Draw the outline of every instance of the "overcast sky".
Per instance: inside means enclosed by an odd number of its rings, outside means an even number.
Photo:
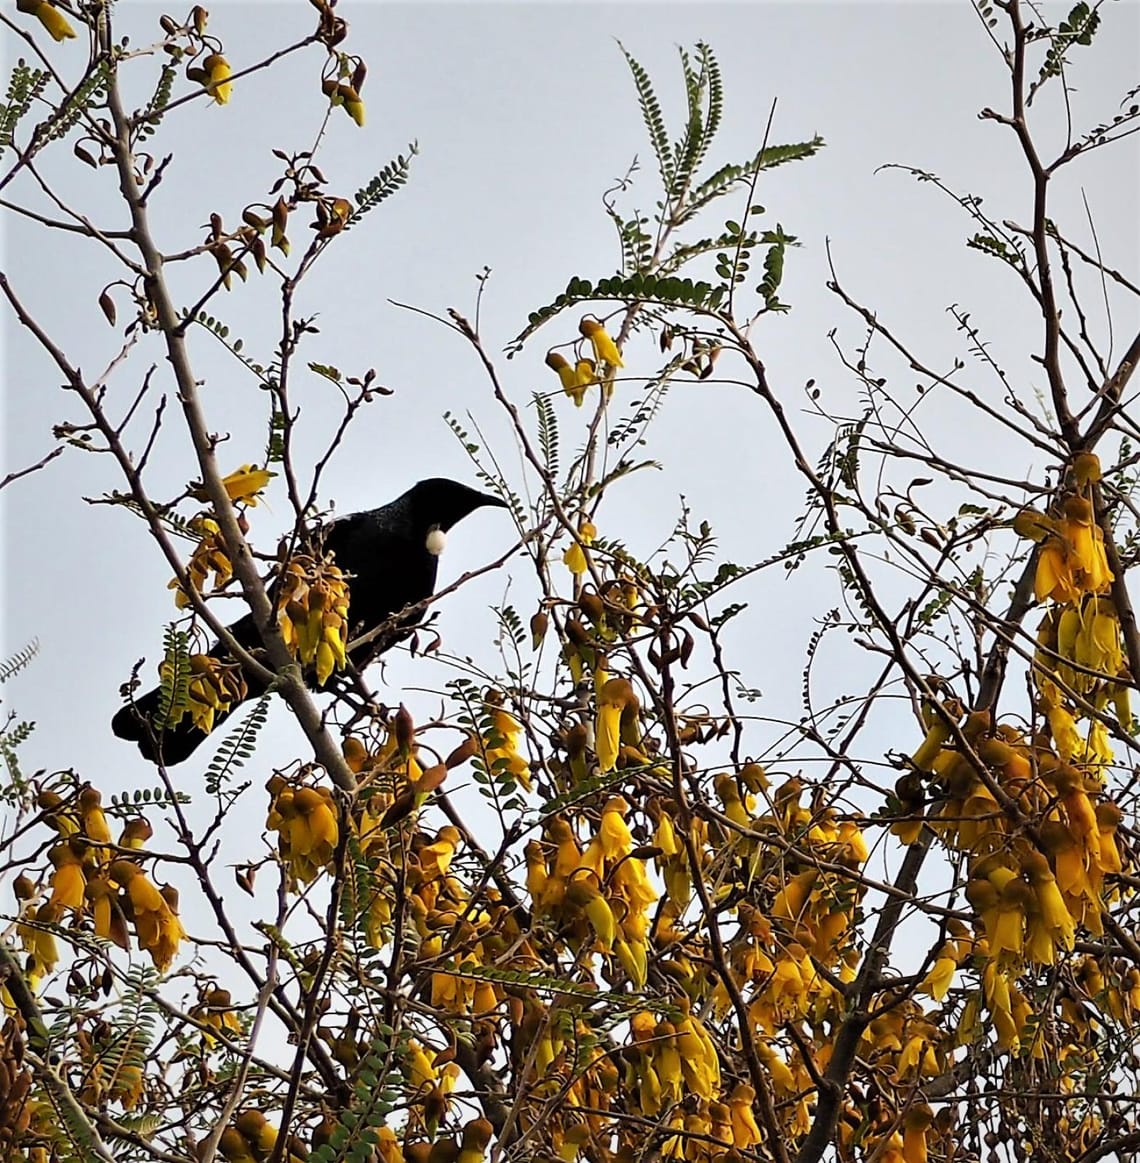
[[[343,0],[353,50],[368,60],[366,130],[335,117],[319,160],[333,187],[349,196],[413,138],[420,143],[410,185],[332,250],[301,294],[301,313],[319,313],[321,331],[304,356],[355,373],[372,366],[395,393],[360,419],[326,477],[322,497],[346,512],[382,504],[424,475],[473,476],[441,413],[471,411],[492,437],[516,485],[522,480],[486,381],[463,342],[437,324],[389,305],[392,299],[433,311],[473,309],[477,273],[493,268],[482,317],[488,347],[498,350],[575,275],[596,279],[616,269],[614,237],[598,198],[637,158],[643,164],[628,205],[652,206],[654,171],[619,41],[649,69],[671,118],[681,101],[676,46],[707,40],[720,59],[726,87],[726,123],[710,162],[743,161],[756,152],[774,99],[773,142],[827,140],[818,158],[776,170],[759,182],[764,225],[781,224],[804,244],[788,255],[784,298],[794,309],[758,332],[771,380],[794,414],[804,405],[803,384],[814,378],[836,410],[857,411],[857,383],[839,364],[829,333],[851,348],[863,330],[828,290],[827,241],[843,284],[938,367],[961,350],[947,306],[968,305],[1016,382],[1031,386],[1041,379],[1027,355],[1038,334],[1014,279],[962,245],[974,228],[945,196],[897,171],[875,172],[887,162],[933,170],[956,189],[981,194],[996,217],[1027,221],[1029,182],[1009,132],[976,117],[982,106],[1006,107],[1009,81],[970,4],[372,4]],[[165,565],[138,520],[82,500],[122,486],[111,459],[72,452],[5,492],[5,650],[38,636],[42,655],[4,697],[41,727],[24,751],[27,768],[76,766],[108,793],[152,779],[139,756],[108,731],[121,683],[144,654],[149,676],[160,655],[162,627],[173,615]],[[762,559],[787,540],[803,494],[762,408],[743,391],[684,384],[674,390],[646,451],[666,469],[615,494],[611,527],[637,552],[648,552],[669,534],[682,492],[737,561]],[[152,205],[160,246],[172,253],[201,242],[212,210],[234,224],[244,204],[265,197],[277,169],[270,148],[304,149],[321,121],[318,48],[240,83],[226,108],[193,103],[162,127],[155,149],[175,158]],[[112,360],[120,342],[99,314],[95,297],[115,271],[98,248],[27,224],[6,222],[4,268],[28,303],[90,376]],[[771,699],[766,713],[794,713],[798,675],[791,672],[816,618],[839,599],[833,579],[816,569],[788,583],[764,574],[735,660]],[[1057,212],[1088,246],[1083,196],[1110,264],[1137,276],[1137,151],[1132,139],[1059,182]],[[81,417],[49,364],[8,319],[5,324],[5,471],[25,466],[53,447],[52,424]],[[1073,115],[1078,128],[1109,115],[1138,75],[1139,7],[1108,5],[1109,29],[1074,76]],[[214,427],[231,432],[232,465],[258,458],[264,442],[258,393],[213,344],[196,343],[197,370]],[[295,4],[214,3],[210,22],[236,69],[308,30],[314,9]],[[440,618],[449,649],[479,651],[492,628],[486,604],[531,591],[502,571],[445,603]],[[267,358],[278,324],[273,290],[255,278],[215,305],[252,353]],[[111,173],[83,168],[65,149],[43,168],[98,223],[122,227]],[[556,385],[541,361],[548,345],[570,338],[575,317],[555,324],[520,356],[501,365],[507,389],[520,404]],[[508,546],[510,527],[482,512],[451,536],[442,582]],[[993,459],[999,448],[935,400],[924,414],[954,450]],[[195,471],[173,425],[154,460],[153,492],[175,492]],[[120,3],[115,16],[136,46],[154,38],[160,6]],[[297,391],[317,441],[331,394],[315,379]],[[271,547],[289,515],[280,493],[254,524],[263,547]],[[184,302],[212,276],[208,257],[174,272]],[[128,399],[157,350],[135,354],[111,396]],[[397,663],[395,682],[428,686],[443,681],[430,663]],[[1051,145],[1063,139],[1064,110],[1055,100],[1039,111]],[[585,416],[559,400],[567,448]],[[653,354],[632,349],[630,374],[654,372]],[[829,432],[798,418],[814,453]],[[709,228],[740,212],[726,199]],[[54,51],[65,62],[83,51],[73,42]],[[1115,322],[1118,337],[1136,326],[1134,313]],[[1016,473],[1033,471],[1025,450],[1017,450]],[[277,714],[283,755],[294,739]],[[978,390],[998,393],[979,373]]]

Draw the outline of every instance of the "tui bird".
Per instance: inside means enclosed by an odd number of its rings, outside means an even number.
[[[503,501],[448,479],[434,478],[421,481],[388,505],[340,518],[318,532],[316,540],[349,578],[348,642],[358,639],[434,593],[438,562],[449,529],[477,508],[487,506],[507,507]],[[153,724],[162,697],[158,687],[137,698],[113,717],[112,730],[121,738],[136,742],[145,758],[168,766],[185,761],[207,736],[185,716],[175,725],[158,731]],[[411,633],[420,613],[414,612],[399,618],[370,640],[347,653],[354,666],[360,669]],[[238,642],[252,651],[262,645],[251,613],[228,628]],[[247,700],[265,691],[247,675]],[[217,658],[227,657],[226,647],[217,642],[208,653]],[[215,724],[236,709],[237,703],[229,711],[215,715]]]

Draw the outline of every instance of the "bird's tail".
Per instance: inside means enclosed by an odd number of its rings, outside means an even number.
[[[111,725],[115,735],[126,740],[136,742],[141,753],[149,761],[170,766],[180,763],[187,759],[207,737],[192,721],[189,715],[184,715],[176,725],[160,728],[156,726],[161,698],[161,688],[155,688],[121,709],[113,717]],[[215,727],[232,713],[238,703],[225,710],[215,711]]]

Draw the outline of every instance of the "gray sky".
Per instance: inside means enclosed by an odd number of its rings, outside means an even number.
[[[369,61],[366,130],[335,117],[318,160],[335,188],[349,196],[413,138],[421,145],[410,185],[331,250],[301,294],[301,312],[319,313],[321,331],[303,355],[357,373],[372,365],[397,394],[376,404],[355,426],[321,491],[342,513],[386,502],[423,475],[473,476],[440,414],[473,412],[519,484],[521,477],[485,379],[468,349],[449,331],[388,304],[391,298],[435,311],[473,308],[478,271],[494,268],[482,313],[487,346],[499,350],[574,275],[596,279],[616,269],[616,245],[598,197],[638,157],[643,164],[627,205],[653,205],[654,170],[618,39],[651,71],[669,117],[682,99],[675,45],[706,39],[718,54],[726,85],[726,123],[710,160],[743,162],[755,152],[775,98],[774,142],[826,138],[819,158],[776,170],[759,183],[764,226],[779,222],[804,244],[789,254],[783,298],[794,308],[759,331],[771,380],[794,413],[812,377],[836,411],[857,411],[857,384],[838,362],[828,332],[850,347],[862,336],[859,324],[827,290],[826,239],[843,283],[937,367],[961,349],[947,305],[967,304],[1017,384],[1041,382],[1025,353],[1038,334],[1014,278],[962,245],[974,227],[935,187],[876,167],[897,161],[934,171],[956,189],[982,194],[997,217],[1028,218],[1028,180],[1008,132],[975,116],[982,106],[1006,107],[1008,80],[970,4],[368,4],[343,2],[351,49]],[[152,778],[133,748],[111,737],[108,722],[133,661],[147,655],[146,676],[160,656],[162,626],[174,615],[165,566],[139,521],[81,500],[121,486],[110,459],[73,452],[5,492],[5,649],[39,637],[42,657],[4,694],[39,730],[24,752],[27,768],[77,766],[108,793]],[[678,385],[645,453],[666,465],[614,494],[609,527],[639,553],[659,545],[674,524],[681,492],[717,528],[727,554],[740,562],[766,557],[787,539],[803,495],[761,407],[739,389]],[[161,247],[173,252],[200,242],[211,210],[233,224],[245,203],[265,197],[276,166],[270,147],[305,148],[321,120],[318,49],[239,83],[228,107],[188,106],[164,126],[156,148],[176,156],[152,205]],[[28,303],[90,375],[119,349],[95,302],[114,269],[97,247],[9,220],[4,265]],[[796,714],[799,660],[813,621],[838,600],[834,580],[816,568],[787,583],[773,570],[741,597],[754,605],[737,641],[737,665],[771,698],[763,713]],[[1059,184],[1056,212],[1086,245],[1085,197],[1109,262],[1136,277],[1137,139],[1091,159]],[[21,467],[52,448],[51,425],[80,416],[45,359],[10,322],[5,324],[5,471]],[[1078,128],[1111,114],[1138,70],[1138,5],[1116,3],[1070,98]],[[259,458],[264,440],[256,392],[214,343],[198,339],[195,358],[215,427],[231,432],[232,465]],[[210,23],[236,69],[311,26],[309,4],[214,4]],[[214,304],[251,355],[267,357],[277,323],[275,292],[257,277]],[[496,573],[442,607],[446,647],[481,652],[494,624],[485,605],[503,599],[508,574]],[[65,150],[43,169],[98,222],[121,227],[111,174],[83,168]],[[447,581],[505,548],[511,531],[482,513],[452,535],[440,580]],[[576,315],[554,325],[500,371],[518,403],[557,385],[541,361],[548,345],[571,337]],[[1003,455],[996,439],[935,398],[921,414],[949,447],[991,465]],[[153,492],[175,492],[193,472],[182,435],[171,425],[154,459]],[[315,378],[296,387],[317,448],[334,396]],[[159,6],[119,4],[118,21],[140,47],[154,37]],[[271,494],[253,529],[267,549],[288,519],[283,493]],[[443,683],[439,667],[400,659],[391,666],[392,685]],[[128,400],[157,349],[136,352],[110,394]],[[213,275],[204,257],[174,272],[184,302]],[[1064,137],[1064,109],[1054,100],[1039,111],[1053,144]],[[558,401],[567,449],[586,415]],[[509,594],[527,615],[530,585],[522,562]],[[631,373],[653,373],[653,354],[630,348]],[[821,424],[801,419],[813,452],[829,434]],[[731,198],[708,221],[713,230],[741,209]],[[1118,337],[1135,325],[1134,314],[1115,321]],[[1010,471],[1031,471],[1023,448]],[[978,391],[998,392],[979,370]]]

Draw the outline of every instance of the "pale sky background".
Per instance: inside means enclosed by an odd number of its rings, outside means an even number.
[[[668,116],[676,117],[682,100],[675,46],[708,40],[720,60],[726,88],[726,122],[709,162],[744,161],[755,153],[775,97],[774,143],[825,138],[821,155],[761,177],[762,226],[779,222],[804,244],[788,254],[782,298],[794,308],[758,331],[769,374],[815,455],[830,432],[801,416],[803,384],[813,377],[835,411],[858,411],[858,384],[838,363],[828,332],[851,349],[863,334],[859,323],[827,289],[827,239],[842,282],[936,367],[962,352],[947,305],[968,305],[1016,384],[1040,386],[1043,376],[1025,357],[1039,330],[1013,276],[962,245],[975,228],[935,187],[876,167],[897,161],[934,171],[956,189],[981,194],[996,217],[1028,220],[1029,182],[1009,131],[976,118],[982,106],[1008,107],[1007,73],[969,3],[403,4],[344,3],[337,9],[352,25],[347,48],[368,60],[366,130],[337,115],[318,160],[334,189],[349,196],[413,138],[421,148],[408,186],[332,249],[302,290],[300,313],[319,313],[321,332],[302,354],[353,373],[373,366],[396,394],[363,414],[326,476],[322,496],[344,513],[387,502],[424,475],[474,476],[440,415],[447,409],[476,415],[518,485],[522,479],[488,385],[468,348],[452,333],[387,301],[470,312],[483,265],[494,269],[482,310],[487,347],[498,351],[575,274],[595,280],[616,270],[616,244],[598,197],[638,156],[643,166],[624,205],[653,205],[655,173],[619,39],[653,75]],[[121,683],[140,656],[153,675],[164,624],[174,616],[166,567],[141,523],[122,510],[83,503],[122,484],[110,458],[73,452],[5,491],[5,651],[38,636],[41,657],[3,692],[7,703],[40,726],[23,753],[26,769],[75,767],[107,793],[156,782],[151,767],[108,729]],[[767,557],[788,539],[804,493],[764,409],[740,389],[678,383],[645,451],[666,466],[615,491],[610,528],[643,554],[669,535],[681,494],[716,527],[727,555],[740,562]],[[265,197],[277,169],[270,148],[306,148],[321,120],[318,47],[239,83],[227,108],[195,103],[169,119],[155,142],[176,157],[152,203],[159,244],[170,252],[200,243],[211,210],[234,224],[244,204]],[[4,265],[20,294],[89,375],[104,367],[119,347],[95,300],[114,270],[97,246],[8,219]],[[800,660],[814,621],[838,601],[838,585],[819,567],[785,580],[777,569],[735,597],[754,605],[734,642],[735,663],[767,696],[760,713],[797,716]],[[1059,180],[1054,211],[1086,247],[1085,196],[1109,264],[1137,277],[1137,138],[1094,156]],[[13,323],[5,321],[5,472],[24,466],[52,448],[52,424],[83,415],[57,388],[58,374]],[[1106,31],[1077,63],[1072,100],[1078,130],[1110,115],[1140,73],[1140,6],[1108,4]],[[199,337],[194,351],[212,424],[231,432],[232,466],[260,457],[264,436],[256,391],[217,346]],[[212,4],[210,31],[222,37],[235,70],[311,27],[313,8],[298,4]],[[447,648],[483,652],[494,622],[486,607],[506,594],[510,569],[485,578],[441,606]],[[256,278],[214,304],[253,357],[266,359],[277,330],[276,291]],[[86,169],[63,148],[43,169],[100,224],[123,226],[110,172]],[[482,512],[453,532],[440,576],[444,583],[510,545],[510,522]],[[499,369],[518,404],[558,385],[541,361],[548,346],[572,337],[576,311]],[[921,415],[950,451],[1002,466],[1001,444],[935,398]],[[156,452],[151,487],[160,496],[195,474],[174,424]],[[117,26],[141,47],[155,37],[160,6],[120,3]],[[282,492],[272,492],[253,529],[268,550],[289,518]],[[299,378],[294,391],[317,429],[332,394],[320,380]],[[445,680],[432,662],[398,660],[392,683],[429,687]],[[214,275],[206,256],[176,271],[182,302]],[[128,399],[157,349],[135,353],[111,397]],[[278,709],[265,762],[288,755],[297,737]],[[1063,139],[1063,110],[1054,98],[1039,111],[1051,146]],[[528,565],[519,561],[508,597],[530,615]],[[566,451],[587,416],[558,399]],[[710,232],[740,212],[740,198],[725,199],[707,220]],[[177,775],[192,789],[213,748],[206,746]],[[1115,320],[1118,354],[1137,322],[1134,303]],[[630,373],[653,374],[653,354],[630,348]],[[1026,450],[1016,450],[1011,474],[1033,472]],[[997,400],[997,387],[978,370],[976,388]],[[62,62],[83,51],[72,43],[53,53]],[[1092,327],[1105,334],[1094,297]]]

